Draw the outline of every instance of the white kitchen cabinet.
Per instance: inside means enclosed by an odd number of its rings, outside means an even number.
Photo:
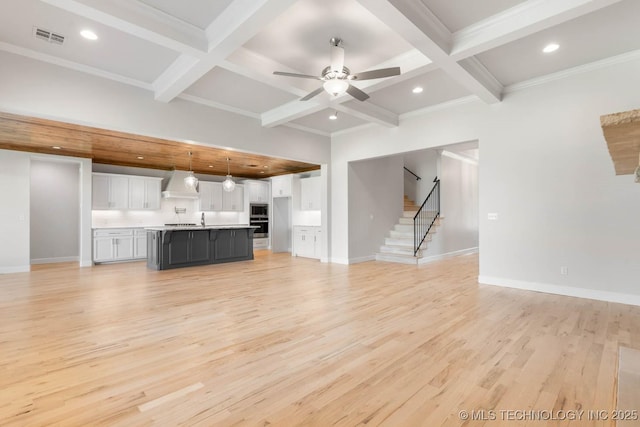
[[[143,229],[135,229],[134,232],[134,239],[133,258],[138,259],[147,259],[147,231]]]
[[[248,194],[248,199],[249,203],[269,203],[269,182],[265,181],[245,181],[244,184],[246,190]]]
[[[319,259],[321,258],[321,227],[317,226],[294,226],[294,232],[293,255],[295,256]]]
[[[311,177],[309,178],[305,178],[300,180],[301,190],[301,210],[321,210],[321,184],[320,177]]]
[[[244,211],[244,189],[243,185],[236,184],[235,188],[232,192],[223,191],[222,196],[222,211],[237,211],[239,212]]]
[[[199,211],[219,211],[223,210],[223,191],[222,184],[218,182],[213,182],[199,181]]]
[[[122,175],[94,173],[92,177],[92,209],[101,210],[128,209],[129,195],[129,177]]]
[[[271,177],[272,189],[272,197],[290,197],[292,192],[292,175],[283,175],[279,176]]]
[[[253,241],[253,248],[256,249],[268,249],[269,243],[269,239],[267,238],[254,238]]]
[[[129,179],[129,199],[128,208],[134,210],[155,210],[160,209],[161,187],[162,178],[144,177],[137,177],[131,176]]]
[[[97,263],[129,260],[134,259],[134,229],[95,229],[93,239],[93,261]]]

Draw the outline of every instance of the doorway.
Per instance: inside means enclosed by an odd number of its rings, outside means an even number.
[[[63,262],[79,262],[80,258],[80,164],[75,162],[51,161],[32,159],[30,171],[30,264],[41,264]]]
[[[278,197],[273,199],[273,225],[271,231],[271,240],[272,252],[291,252],[292,231],[291,220],[291,198],[287,197]]]

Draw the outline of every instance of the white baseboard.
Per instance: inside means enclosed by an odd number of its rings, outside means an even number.
[[[347,265],[376,260],[375,259],[375,255],[371,255],[369,256],[360,257],[354,258],[330,258],[328,262],[333,263]]]
[[[426,257],[421,258],[418,260],[418,264],[423,264],[432,262],[442,260],[453,257],[473,254],[478,252],[478,247],[472,247],[474,248],[469,248],[437,255]]]
[[[30,264],[25,266],[4,267],[0,267],[0,274],[20,273],[25,272],[30,272]]]
[[[47,258],[31,259],[31,265],[38,264],[60,263],[62,262],[76,262],[80,261],[78,256],[73,256],[71,257],[65,257]]]
[[[548,284],[509,279],[485,276],[478,276],[478,282],[482,284],[512,288],[546,293],[574,297],[639,306],[640,306],[640,294],[626,294],[599,290]]]
[[[371,261],[374,261],[375,259],[375,255],[369,255],[371,256],[358,257],[354,258],[350,258],[348,261],[349,264],[353,264]]]

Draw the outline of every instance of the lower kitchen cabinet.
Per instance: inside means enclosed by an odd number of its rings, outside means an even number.
[[[160,270],[199,265],[221,263],[254,259],[253,250],[253,240],[254,228],[237,228],[231,229],[225,228],[207,227],[209,228],[192,230],[184,229],[173,230],[155,229],[148,229],[147,234],[147,266],[153,269]]]
[[[253,248],[256,249],[268,249],[269,245],[269,239],[267,238],[254,238],[253,241]]]
[[[319,259],[321,258],[321,227],[317,226],[294,226],[294,231],[293,254],[295,256]]]
[[[163,263],[169,266],[195,265],[206,264],[210,263],[210,249],[209,230],[190,230],[188,231],[167,231],[163,237],[163,245],[167,248],[163,252]]]
[[[216,233],[212,238],[213,243],[215,262],[225,262],[240,259],[247,259],[250,254],[253,259],[253,242],[248,235],[253,233],[253,230],[247,229],[223,229],[221,230],[211,230],[212,234]]]
[[[135,229],[134,232],[134,240],[133,257],[136,259],[145,259],[147,256],[147,234],[146,230],[142,229]]]
[[[122,261],[135,259],[134,252],[134,229],[95,229],[93,237],[93,259],[94,263]]]

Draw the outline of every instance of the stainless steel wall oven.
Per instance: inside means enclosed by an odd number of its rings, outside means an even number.
[[[269,204],[250,203],[250,225],[260,227],[255,230],[254,235],[255,238],[264,238],[269,237]]]

